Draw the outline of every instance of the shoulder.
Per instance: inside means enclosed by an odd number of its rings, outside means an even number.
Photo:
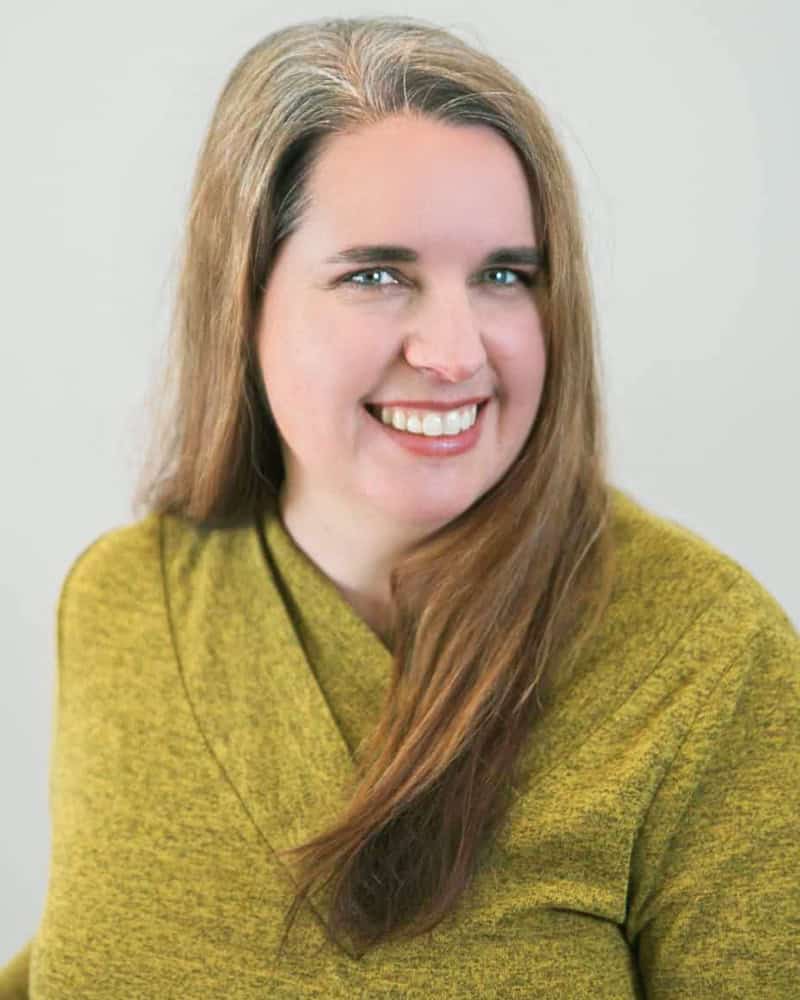
[[[110,679],[119,672],[109,664],[117,664],[123,650],[141,650],[142,641],[163,629],[163,588],[161,582],[160,549],[161,517],[155,514],[149,514],[134,522],[103,531],[77,552],[68,566],[59,590],[55,614],[59,701],[61,707],[66,676],[74,694],[78,677],[82,684],[89,683],[94,696],[98,694],[96,682]]]
[[[612,528],[617,558],[616,583],[612,606],[618,612],[613,616],[618,630],[637,632],[640,637],[647,636],[659,647],[659,638],[674,641],[691,629],[703,630],[707,640],[710,629],[716,631],[721,641],[737,636],[744,640],[764,631],[778,631],[791,643],[798,640],[798,634],[787,613],[767,587],[733,557],[681,523],[648,509],[628,492],[612,486],[611,490]]]
[[[720,718],[734,707],[746,690],[750,707],[741,709],[750,717],[768,714],[780,689],[787,704],[800,705],[800,637],[775,597],[736,560],[682,524],[649,510],[627,493],[612,486],[609,528],[613,541],[615,568],[610,599],[597,625],[555,684],[530,757],[540,769],[596,735],[603,753],[648,764],[644,783],[655,765],[666,767],[700,713]]]
[[[656,513],[634,498],[632,494],[617,487],[610,487],[613,530],[618,549],[623,556],[625,569],[639,574],[655,572],[661,580],[672,576],[685,580],[687,574],[704,577],[711,572],[717,584],[723,587],[746,572],[742,566],[712,543],[676,520]]]
[[[195,552],[221,533],[204,527],[181,516],[151,512],[131,523],[109,529],[99,534],[74,556],[65,574],[64,586],[74,592],[103,592],[135,589],[145,584],[155,573],[160,574],[162,564],[165,558],[174,558],[177,552]]]
[[[109,529],[98,535],[80,550],[68,566],[62,585],[62,594],[106,597],[111,594],[136,589],[148,575],[148,571],[157,566],[159,557],[161,526],[161,517],[155,514],[149,514],[135,522]]]
[[[178,520],[171,516],[151,512],[133,522],[108,529],[97,535],[75,555],[64,574],[57,600],[57,625],[60,644],[65,634],[101,638],[105,633],[136,632],[152,615],[163,615],[164,599],[163,572],[163,540],[166,522]]]
[[[705,725],[738,711],[748,719],[765,719],[779,708],[796,716],[800,709],[800,635],[783,607],[764,585],[730,555],[675,520],[654,513],[625,492],[614,488],[611,495],[616,567],[611,598],[599,626],[582,650],[556,700],[561,702],[561,719],[571,718],[574,736],[614,722],[612,728],[654,729],[664,741],[664,753],[672,753],[695,720]]]
[[[71,624],[90,617],[95,623],[112,614],[115,625],[131,625],[150,609],[163,613],[166,589],[190,589],[202,578],[218,578],[240,554],[239,550],[251,540],[252,526],[245,522],[223,530],[202,525],[182,516],[152,512],[131,523],[109,529],[98,535],[73,558],[64,576],[58,600],[60,622],[67,615]]]

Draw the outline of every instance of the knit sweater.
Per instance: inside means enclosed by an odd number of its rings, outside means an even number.
[[[628,494],[612,487],[617,574],[610,607],[565,684],[532,728],[510,812],[456,909],[428,935],[376,947],[361,957],[326,937],[320,896],[301,909],[282,956],[275,956],[293,881],[277,851],[310,839],[338,816],[357,747],[375,723],[391,672],[391,653],[287,532],[274,508],[251,525],[204,531],[177,517],[152,515],[102,534],[76,557],[64,579],[57,607],[57,697],[50,770],[51,857],[43,917],[24,950],[0,973],[0,998],[108,1000],[163,998],[498,998],[787,1000],[800,992],[800,636],[775,598],[744,568],[687,528],[648,511]]]

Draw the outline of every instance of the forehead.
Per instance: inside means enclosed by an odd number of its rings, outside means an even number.
[[[528,180],[516,151],[506,139],[490,127],[481,125],[454,125],[425,118],[396,115],[352,133],[327,136],[308,182],[310,205],[305,221],[309,234],[332,244],[353,238],[400,242],[431,252],[450,243],[480,249],[493,242],[534,243],[536,237]]]

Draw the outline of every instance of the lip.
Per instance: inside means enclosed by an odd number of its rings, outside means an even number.
[[[476,420],[472,427],[457,435],[445,435],[433,437],[396,430],[391,424],[384,424],[380,417],[370,411],[368,404],[364,406],[365,414],[370,421],[377,423],[377,431],[383,433],[405,450],[417,456],[424,457],[443,458],[459,455],[475,447],[479,440],[482,430],[484,413],[488,408],[488,399],[485,405],[479,406]]]
[[[434,411],[445,411],[462,408],[476,403],[480,404],[486,402],[491,396],[484,395],[450,402],[407,400],[375,401],[368,401],[365,405],[379,409],[389,407],[424,409]]]

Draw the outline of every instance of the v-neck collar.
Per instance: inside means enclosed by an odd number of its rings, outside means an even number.
[[[374,679],[390,675],[391,654],[371,628],[357,616],[332,583],[294,543],[272,507],[259,522],[233,528],[202,530],[175,516],[162,518],[162,555],[167,607],[181,673],[198,725],[210,749],[260,835],[276,851],[300,845],[328,827],[341,812],[356,772],[353,755],[321,688],[299,635],[314,633],[326,662],[340,650],[343,675],[351,679],[362,671]],[[323,921],[329,893],[321,889],[311,894],[311,904]],[[301,624],[293,619],[292,604],[301,610]]]
[[[376,634],[345,601],[334,585],[294,542],[272,507],[258,521],[240,527],[206,531],[174,516],[162,517],[162,553],[167,609],[185,690],[204,738],[261,837],[275,850],[298,846],[329,827],[342,812],[357,772],[353,754],[315,673],[300,636],[307,634],[319,663],[341,667],[342,692],[357,681],[371,690],[373,711],[381,685],[389,682],[392,655]],[[522,754],[520,772],[535,771],[539,778],[575,747],[634,689],[638,676],[622,691],[616,678],[621,644],[643,614],[640,534],[647,531],[649,516],[619,490],[613,490],[615,533],[620,550],[614,592],[603,622],[542,717],[535,721],[536,734]],[[330,895],[324,886],[311,893],[310,904],[324,923]],[[353,959],[359,955],[346,935],[341,946]],[[676,637],[668,630],[663,638],[665,651]],[[647,658],[660,662],[656,651]]]
[[[388,688],[393,653],[375,632],[345,600],[333,582],[305,553],[290,534],[276,508],[268,511],[263,520],[265,555],[307,658],[341,732],[353,754],[372,731]]]

